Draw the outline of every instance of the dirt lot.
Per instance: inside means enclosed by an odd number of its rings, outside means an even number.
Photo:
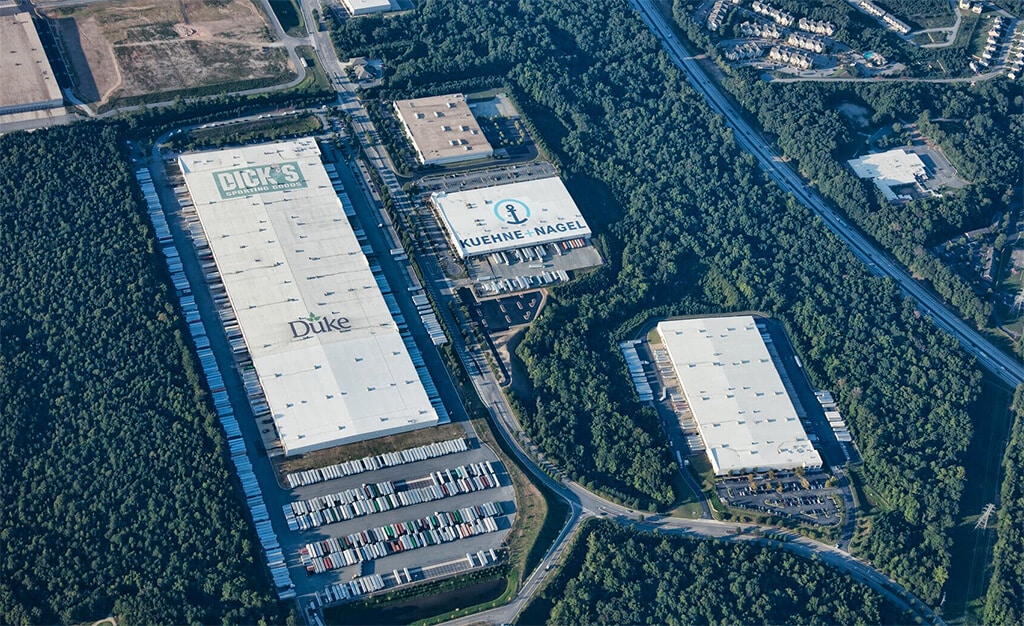
[[[47,15],[55,23],[76,75],[76,92],[83,101],[102,105],[113,98],[136,96],[256,79],[277,78],[284,82],[294,71],[283,48],[272,42],[266,16],[249,0],[180,0],[176,2],[151,0],[118,0],[52,9]]]

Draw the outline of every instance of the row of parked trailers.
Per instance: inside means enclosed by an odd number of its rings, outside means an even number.
[[[355,217],[356,215],[350,199],[337,173],[335,165],[330,163],[324,163],[324,167],[332,184],[333,189],[341,202],[345,213],[347,217]]]
[[[489,461],[431,473],[429,477],[408,483],[412,484],[429,480],[431,484],[396,492],[394,485],[391,481],[362,486],[341,492],[292,503],[284,506],[286,519],[291,530],[305,530],[398,508],[435,501],[454,496],[494,488],[500,485]]]
[[[653,391],[648,380],[648,376],[638,351],[638,347],[642,340],[621,341],[619,345],[627,364],[628,370],[641,401],[653,401]]]
[[[280,598],[287,599],[295,597],[296,593],[280,546],[271,524],[268,511],[250,461],[247,456],[245,444],[226,391],[224,381],[214,356],[193,295],[176,249],[173,244],[169,228],[148,170],[140,168],[136,175],[147,201],[147,209],[160,243],[179,297],[179,301],[192,338],[197,348],[197,355],[207,381],[218,418],[226,434],[232,462],[241,483],[248,507],[266,557],[266,561]]]
[[[326,586],[323,592],[315,592],[317,605],[322,606],[354,599],[385,589],[386,585],[382,576],[378,574],[360,577],[351,581]]]
[[[484,504],[447,512],[437,512],[432,515],[414,520],[391,524],[358,532],[339,538],[332,538],[308,544],[300,551],[310,574],[317,574],[381,558],[401,552],[449,542],[497,531],[498,527],[495,518],[502,514],[501,506],[492,501]]]
[[[290,489],[376,470],[463,452],[469,449],[468,442],[464,437],[451,440],[439,442],[401,451],[391,452],[319,468],[288,474],[285,479]]]
[[[387,291],[382,290],[382,294],[390,313],[398,326],[402,339],[430,401],[439,418],[439,423],[446,423],[450,421],[446,410],[441,400],[440,395],[426,367],[424,359],[409,330],[397,300],[389,287]],[[383,280],[379,265],[371,265],[371,270]],[[440,331],[439,325],[434,332]]]
[[[322,592],[315,592],[316,603],[320,607],[356,599],[381,590],[394,588],[429,579],[429,568],[414,568],[415,577],[408,567],[381,574],[375,574],[357,578],[351,581],[327,585]],[[454,571],[466,571],[498,563],[499,557],[494,548],[466,554],[464,559],[442,564],[446,575]]]
[[[565,270],[550,270],[537,275],[525,275],[491,280],[481,283],[481,288],[488,293],[508,293],[528,290],[532,288],[569,281],[569,276]]]
[[[412,297],[413,304],[417,307],[417,312],[434,345],[437,346],[447,343],[447,338],[436,316],[427,296],[423,294],[419,294]]]

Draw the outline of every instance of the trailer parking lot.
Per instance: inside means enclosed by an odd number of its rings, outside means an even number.
[[[428,476],[441,472],[441,482],[448,482],[449,470],[454,478],[457,469],[490,464],[497,485],[464,493],[454,493],[443,498],[381,510],[301,530],[296,526],[281,537],[298,595],[302,596],[323,590],[326,586],[348,582],[357,577],[403,570],[432,572],[435,577],[442,571],[431,569],[439,563],[456,563],[455,570],[465,567],[457,563],[468,555],[499,548],[514,519],[515,509],[513,488],[505,469],[490,450],[471,438],[466,451],[434,457],[300,486],[290,490],[286,512],[296,503],[324,502],[340,493],[363,490],[371,485],[391,484],[396,492],[407,492],[433,483]],[[495,503],[502,513],[494,517],[495,530],[432,545],[390,553],[351,564],[342,562],[322,573],[310,574],[305,567],[310,563],[307,545],[333,539],[342,542],[351,535],[431,517],[440,512],[452,512],[488,504]]]

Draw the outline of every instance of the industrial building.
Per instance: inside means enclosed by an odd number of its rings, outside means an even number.
[[[568,191],[558,176],[451,193],[437,192],[431,195],[431,201],[441,220],[452,246],[461,258],[490,254],[518,248],[575,240],[589,241],[591,231]]]
[[[821,458],[810,442],[754,318],[742,316],[673,320],[659,323],[657,328],[705,446],[706,453],[716,475],[802,468],[817,469],[821,467]]]
[[[264,395],[286,456],[435,425],[439,418],[410,355],[409,348],[398,327],[322,163],[316,142],[310,138],[294,141],[180,155],[179,162],[191,198]]]
[[[570,280],[569,272],[599,266],[602,262],[600,254],[590,242],[591,230],[559,177],[551,176],[458,191],[439,191],[431,194],[430,203],[455,255],[463,261],[478,295],[489,296],[525,290]]]
[[[419,162],[425,165],[444,165],[486,158],[493,155],[493,149],[484,135],[463,94],[448,94],[438,96],[396,101],[394,105],[398,118],[402,123],[406,134],[416,150]]]
[[[392,8],[390,0],[343,0],[346,10],[353,16],[358,16],[391,11]]]
[[[897,193],[893,188],[901,186],[912,185],[916,186],[928,179],[927,168],[918,153],[899,148],[880,153],[869,154],[859,158],[847,161],[858,177],[871,179],[888,201],[907,200],[912,196]]]
[[[63,98],[30,13],[2,11],[0,15],[0,83],[0,115],[5,115],[63,107]]]

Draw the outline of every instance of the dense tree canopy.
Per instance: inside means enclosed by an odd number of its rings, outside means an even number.
[[[748,543],[733,543],[636,532],[604,521],[587,523],[566,559],[564,567],[524,613],[524,622],[549,610],[548,624],[609,624],[646,623],[680,625],[693,624],[890,624],[911,622],[906,615],[872,589],[816,561],[799,558],[781,550]]]
[[[973,431],[967,410],[978,391],[980,375],[973,361],[908,303],[892,282],[871,277],[808,210],[780,192],[737,146],[721,118],[711,113],[626,2],[528,1],[495,0],[488,3],[431,2],[398,17],[357,19],[339,25],[334,36],[344,54],[382,56],[390,69],[384,98],[504,85],[518,103],[541,144],[558,163],[586,217],[598,230],[607,265],[573,284],[558,290],[519,348],[536,394],[521,414],[526,429],[573,477],[633,504],[665,506],[674,498],[669,476],[675,469],[653,414],[637,402],[614,342],[649,316],[758,309],[784,322],[815,384],[835,391],[863,452],[870,484],[887,500],[892,523],[865,547],[874,562],[930,601],[937,601],[949,567],[949,534],[963,486],[962,456]],[[890,553],[885,546],[897,541],[902,551]]]
[[[0,253],[4,260],[0,281],[0,474],[2,554],[0,562],[0,623],[81,623],[117,614],[124,623],[251,622],[280,615],[257,554],[258,544],[241,508],[238,489],[228,468],[223,437],[200,382],[172,302],[162,258],[156,252],[137,186],[114,128],[94,123],[0,136]]]

